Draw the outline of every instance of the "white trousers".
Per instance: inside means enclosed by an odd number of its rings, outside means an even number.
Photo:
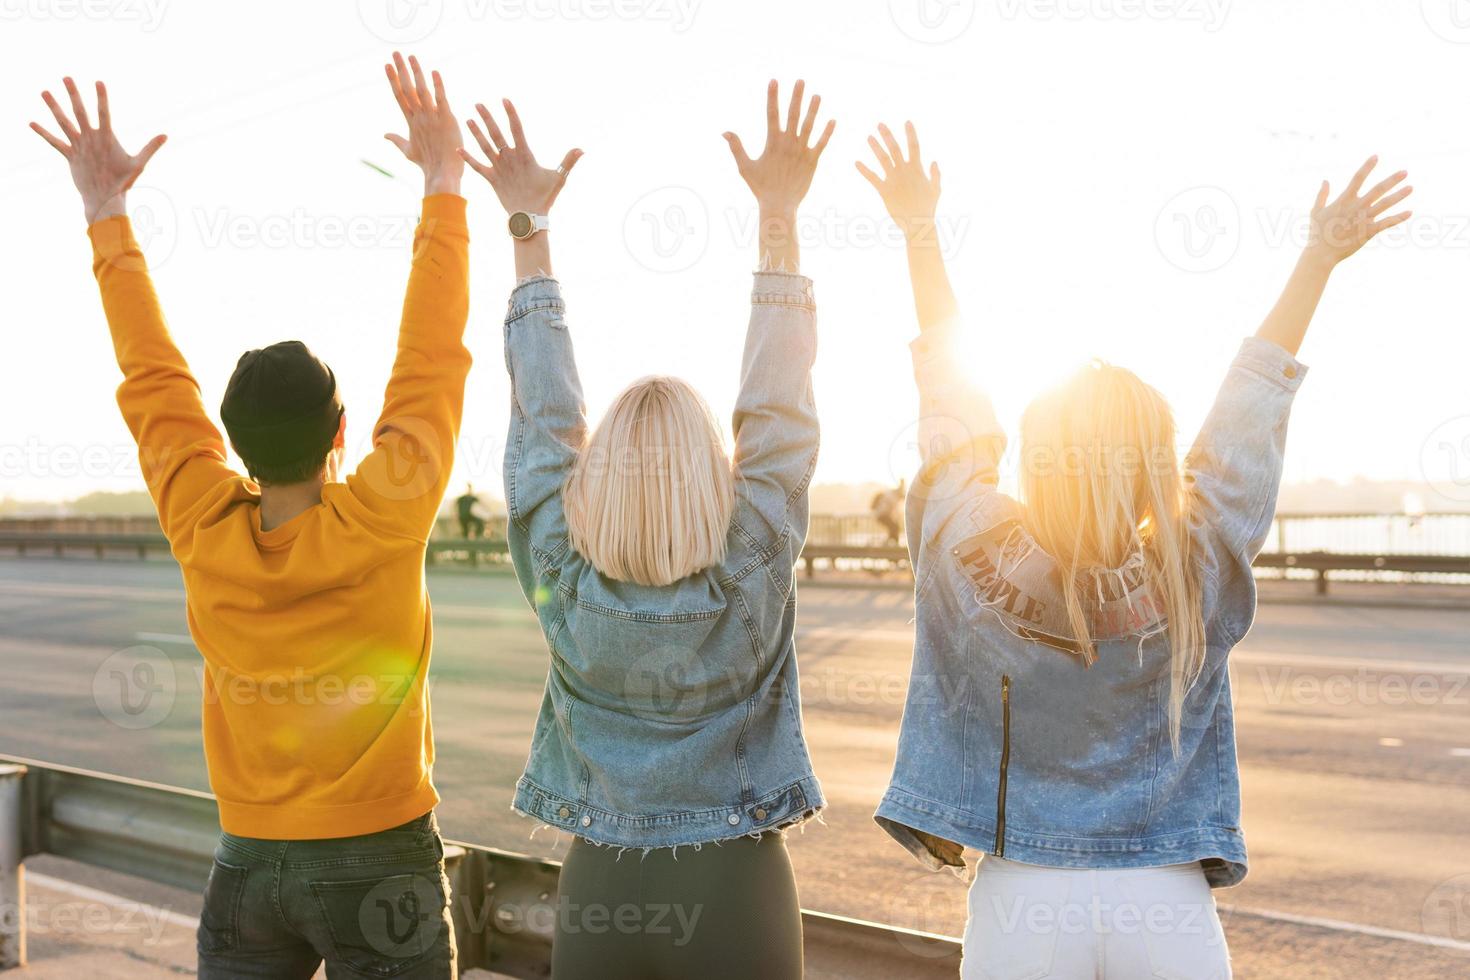
[[[962,980],[1229,980],[1231,973],[1228,951],[1211,890],[1198,863],[1135,869],[1062,869],[1036,866],[985,856],[980,863],[969,893],[968,918],[963,939]]]

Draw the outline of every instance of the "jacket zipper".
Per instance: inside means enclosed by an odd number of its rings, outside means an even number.
[[[997,811],[996,830],[993,854],[998,857],[1004,857],[1004,848],[1005,816],[1008,772],[1011,743],[1011,705],[1010,700],[1011,678],[1003,674],[1001,684],[1003,739],[997,794]]]

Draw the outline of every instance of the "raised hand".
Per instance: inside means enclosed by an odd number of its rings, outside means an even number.
[[[96,83],[98,121],[96,127],[91,126],[86,110],[73,79],[68,77],[63,80],[75,118],[70,118],[48,90],[41,95],[55,119],[64,137],[60,138],[33,121],[29,126],[67,159],[73,180],[82,197],[88,225],[103,219],[125,214],[125,192],[132,187],[153,155],[166,141],[166,135],[155,136],[136,154],[128,154],[112,131],[108,94],[102,81]]]
[[[782,128],[778,104],[778,82],[771,80],[767,92],[767,137],[761,156],[752,160],[746,152],[739,137],[731,131],[723,134],[732,152],[740,174],[755,196],[762,214],[794,218],[797,209],[810,187],[818,161],[835,128],[835,121],[828,121],[815,145],[809,145],[821,97],[814,95],[802,118],[804,80],[795,83],[787,111],[786,126]]]
[[[460,154],[462,139],[458,124],[448,102],[441,77],[437,71],[431,73],[433,88],[431,92],[417,58],[410,57],[406,65],[400,53],[394,52],[392,64],[385,65],[385,71],[395,97],[408,125],[409,137],[389,133],[384,136],[424,172],[426,194],[459,194],[464,165]]]
[[[883,172],[881,177],[861,161],[856,163],[856,168],[878,192],[889,215],[913,242],[919,236],[928,236],[933,229],[937,204],[941,191],[941,177],[938,163],[931,162],[926,172],[922,162],[918,137],[913,122],[905,122],[908,155],[906,159],[892,132],[885,124],[878,125],[882,143],[871,135],[867,141]]]
[[[527,142],[518,112],[509,99],[502,101],[512,139],[507,140],[489,110],[481,103],[475,107],[485,127],[482,129],[473,117],[466,122],[488,161],[484,164],[463,150],[459,151],[462,159],[488,181],[508,214],[519,211],[539,215],[547,214],[566,182],[568,174],[584,152],[574,148],[566,153],[560,165],[554,169],[545,168],[538,163]]]
[[[1334,265],[1353,255],[1381,232],[1402,223],[1412,217],[1412,211],[1404,211],[1385,218],[1379,217],[1412,194],[1412,185],[1393,190],[1408,177],[1407,171],[1401,171],[1383,180],[1364,193],[1359,193],[1379,161],[1376,155],[1365,162],[1341,195],[1329,204],[1329,182],[1323,182],[1311,214],[1311,228],[1307,253]]]

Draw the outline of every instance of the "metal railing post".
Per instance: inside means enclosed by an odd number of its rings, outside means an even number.
[[[26,924],[22,836],[22,781],[28,769],[22,765],[0,764],[0,970],[26,966]]]

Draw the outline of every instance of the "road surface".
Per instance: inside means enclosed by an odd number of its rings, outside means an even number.
[[[1243,885],[1219,894],[1239,978],[1470,977],[1470,610],[1267,603],[1233,661],[1250,877]],[[186,628],[178,572],[171,562],[0,559],[0,752],[178,785],[207,789],[198,731],[198,665]],[[805,907],[952,935],[963,929],[965,886],[948,875],[929,874],[875,827],[870,816],[890,773],[910,658],[912,599],[902,588],[819,586],[801,592],[799,647],[804,709],[815,767],[830,802],[823,825],[814,824],[791,839]],[[510,812],[511,788],[523,765],[547,667],[542,637],[511,579],[502,573],[447,570],[430,573],[436,637],[432,684],[442,822],[448,836],[557,858],[567,842]],[[127,730],[109,721],[94,694],[94,679],[108,657],[137,646],[159,650],[173,664],[177,694],[153,726]]]

